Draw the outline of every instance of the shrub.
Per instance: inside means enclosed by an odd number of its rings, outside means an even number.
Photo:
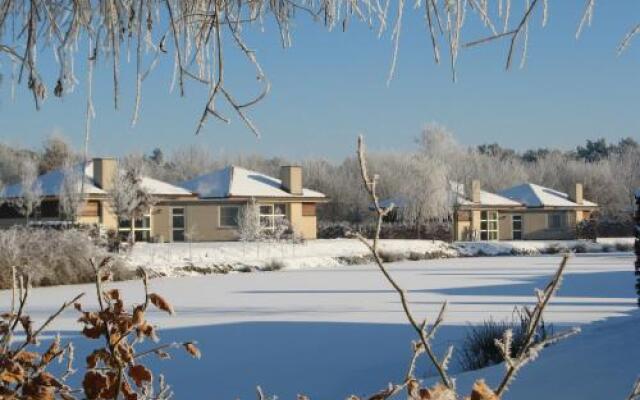
[[[463,371],[467,371],[479,369],[504,362],[504,358],[496,344],[496,340],[502,339],[504,334],[507,330],[511,330],[513,334],[512,351],[512,356],[515,356],[523,346],[527,328],[530,322],[529,314],[524,306],[522,309],[516,308],[511,318],[500,321],[490,319],[477,326],[471,326],[458,351],[458,361],[459,365]],[[542,342],[553,334],[553,327],[545,324],[543,319],[537,327],[533,342],[536,343]]]
[[[634,244],[632,243],[625,243],[619,242],[615,244],[615,249],[620,252],[629,252],[634,250]]]
[[[582,243],[579,243],[575,245],[573,249],[575,253],[586,253],[588,252],[588,248],[586,244]]]
[[[419,252],[411,251],[409,254],[408,259],[412,261],[416,261],[423,260],[428,258],[428,254]]]
[[[541,252],[544,254],[555,254],[564,253],[568,252],[568,248],[565,246],[558,243],[553,243],[545,247]]]
[[[607,253],[612,252],[614,251],[615,247],[613,245],[609,244],[603,244],[602,247],[602,251]]]
[[[406,259],[407,258],[405,254],[399,252],[379,251],[379,255],[383,262],[387,263],[394,262],[402,261]]]
[[[95,273],[86,261],[95,257],[103,257],[107,255],[106,250],[96,245],[85,231],[73,229],[67,230],[58,230],[54,229],[14,227],[9,229],[0,231],[0,252],[3,256],[0,260],[0,288],[9,288],[11,284],[11,266],[19,267],[29,274],[33,286],[45,286],[93,282]],[[111,268],[115,279],[129,279],[133,277],[134,273],[125,267],[123,262],[119,259],[115,259]]]
[[[277,271],[282,269],[286,266],[285,265],[283,261],[279,259],[273,259],[269,261],[260,269],[263,271]]]

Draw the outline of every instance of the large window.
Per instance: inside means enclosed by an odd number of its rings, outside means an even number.
[[[566,221],[565,214],[561,213],[552,213],[554,214],[549,214],[548,219],[548,227],[551,229],[561,229],[565,227],[566,223]]]
[[[278,223],[286,219],[286,204],[280,203],[274,204],[266,204],[260,205],[260,222],[262,227],[268,230],[274,230]]]
[[[220,206],[219,227],[233,228],[238,227],[238,220],[240,208],[239,206]]]
[[[480,240],[498,240],[498,211],[481,211],[480,232]]]
[[[134,236],[136,241],[150,241],[151,235],[151,219],[149,214],[145,214],[142,218],[136,218],[134,221]],[[131,231],[131,220],[124,218],[119,220],[119,235],[122,240],[127,240]]]
[[[172,208],[172,242],[181,242],[185,240],[185,217],[184,208]]]

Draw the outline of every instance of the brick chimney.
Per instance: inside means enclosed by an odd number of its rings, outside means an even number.
[[[575,184],[571,189],[569,195],[569,199],[574,202],[580,205],[584,204],[583,191],[583,187],[582,183],[575,183]]]
[[[281,185],[282,189],[294,195],[302,195],[303,188],[302,185],[302,167],[298,166],[281,166],[280,173]]]
[[[94,158],[92,162],[93,162],[93,179],[96,185],[100,188],[104,190],[109,190],[113,188],[113,180],[116,173],[117,167],[117,158]]]
[[[476,179],[475,178],[472,182],[471,187],[471,201],[474,203],[480,203],[480,196],[481,188],[480,181]]]

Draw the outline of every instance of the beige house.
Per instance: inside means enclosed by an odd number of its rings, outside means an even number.
[[[497,193],[492,193],[481,190],[479,181],[472,181],[470,196],[463,195],[464,190],[457,190],[458,197],[455,203],[454,222],[454,240],[559,240],[576,238],[576,227],[579,222],[589,218],[591,214],[599,208],[597,204],[583,198],[583,184],[577,183],[569,194],[534,184],[526,183],[503,190]]]
[[[249,201],[255,201],[259,208],[261,224],[266,231],[274,229],[277,221],[284,219],[288,221],[293,231],[306,239],[316,239],[316,205],[327,201],[324,194],[302,187],[302,168],[297,166],[282,166],[280,180],[260,173],[233,166],[225,168],[176,185],[171,184],[147,177],[142,178],[142,185],[153,197],[154,203],[147,215],[135,221],[133,229],[137,240],[155,241],[159,242],[236,240],[239,236],[238,227],[238,216]],[[109,193],[117,170],[117,160],[113,158],[97,158],[90,161],[84,171],[84,190],[86,202],[75,222],[83,224],[95,224],[106,230],[118,230],[122,236],[129,235],[131,228],[131,221],[118,221],[111,206]],[[52,223],[60,221],[59,208],[59,196],[64,178],[63,171],[52,171],[38,178],[44,196],[42,204],[32,219],[38,223]],[[0,209],[0,227],[22,224],[26,221],[6,202]],[[19,184],[6,187],[4,194],[6,201],[21,196],[22,190]]]

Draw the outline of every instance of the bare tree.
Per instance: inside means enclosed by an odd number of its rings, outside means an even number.
[[[142,183],[143,179],[143,165],[139,157],[128,157],[119,162],[113,178],[113,184],[109,193],[111,197],[111,206],[118,219],[118,231],[121,227],[121,221],[125,219],[129,220],[130,225],[129,240],[132,245],[135,241],[135,223],[136,219],[143,218],[145,214],[149,212],[154,203],[154,199]]]
[[[74,163],[74,160],[68,158],[64,160],[62,172],[63,178],[60,189],[59,204],[61,215],[64,219],[76,223],[80,210],[83,205],[84,195],[81,191],[83,186],[81,181],[84,179],[83,168],[83,164]]]
[[[38,179],[38,171],[37,164],[33,159],[25,158],[21,161],[19,175],[21,191],[17,196],[12,199],[12,203],[25,218],[27,226],[30,218],[40,205],[42,201],[42,187],[40,182]]]

